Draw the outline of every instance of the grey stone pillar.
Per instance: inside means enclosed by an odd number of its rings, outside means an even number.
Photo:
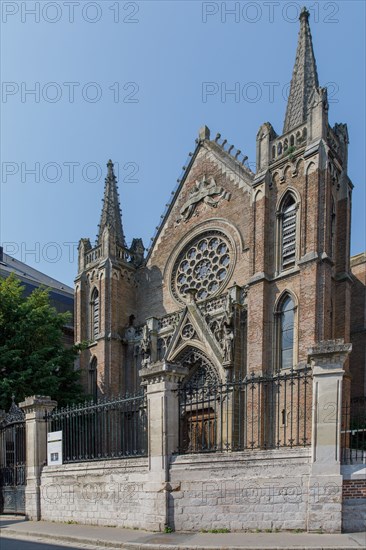
[[[342,386],[344,373],[343,366],[348,355],[352,348],[351,344],[344,344],[344,340],[323,341],[308,351],[313,371],[313,403],[311,471],[309,489],[308,518],[308,531],[321,530],[328,532],[340,532],[342,521],[342,478],[340,470],[342,406]]]
[[[57,403],[46,396],[33,396],[25,399],[26,400],[18,405],[25,412],[26,430],[26,476],[27,484],[25,490],[25,510],[27,518],[38,522],[41,518],[40,499],[40,486],[42,466],[47,462],[47,425],[44,417],[46,412],[50,412],[56,407]]]
[[[147,491],[155,494],[156,502],[155,508],[157,513],[156,522],[161,531],[168,524],[169,470],[169,463],[171,455],[178,450],[179,424],[179,400],[177,391],[179,383],[188,373],[188,368],[172,364],[163,361],[152,364],[147,368],[141,369],[140,373],[142,384],[146,386],[147,394],[148,434],[148,447],[149,481],[147,485]]]

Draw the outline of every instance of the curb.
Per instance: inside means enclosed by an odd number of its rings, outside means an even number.
[[[12,529],[1,529],[0,532],[3,536],[20,540],[26,540],[27,538],[47,541],[51,540],[56,544],[59,542],[63,542],[81,544],[87,544],[104,548],[120,548],[128,550],[354,550],[362,547],[360,546],[289,546],[243,546],[221,545],[218,547],[211,546],[191,545],[184,544],[180,545],[174,544],[158,544],[135,542],[128,542],[108,541],[97,539],[64,535],[59,535],[55,536],[50,534],[31,531],[20,532]]]

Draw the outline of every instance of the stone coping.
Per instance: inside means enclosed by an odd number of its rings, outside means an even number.
[[[237,464],[244,462],[270,461],[273,465],[273,460],[297,460],[299,459],[309,463],[311,456],[311,446],[303,447],[285,448],[264,450],[252,450],[227,452],[180,454],[182,455],[172,455],[170,462],[172,466],[182,464],[192,463],[199,465],[206,464],[211,465],[218,462],[234,462]]]
[[[114,459],[98,461],[87,461],[68,463],[56,466],[44,466],[42,472],[42,476],[50,476],[57,475],[61,473],[82,472],[80,471],[91,473],[101,473],[113,470],[121,470],[127,473],[134,473],[136,472],[143,473],[148,471],[148,457],[139,457],[137,458]]]

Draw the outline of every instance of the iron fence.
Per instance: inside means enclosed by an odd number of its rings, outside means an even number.
[[[311,445],[311,415],[312,399],[311,368],[305,367],[301,369],[281,372],[273,376],[257,376],[253,374],[245,378],[225,383],[212,383],[200,387],[194,384],[185,384],[178,390],[180,418],[179,453],[190,453],[224,451],[236,451],[285,447],[306,446]]]
[[[25,514],[25,509],[26,462],[26,437],[25,416],[23,411],[15,404],[14,397],[9,411],[5,416],[0,423],[0,513],[17,514]]]
[[[341,460],[343,464],[362,463],[366,463],[366,397],[357,398],[351,399],[350,403],[343,406],[341,440]]]
[[[126,395],[111,399],[103,399],[96,402],[87,402],[57,409],[46,415],[48,432],[62,431],[62,447],[64,463],[147,456],[147,432],[146,397],[144,392],[132,395]]]

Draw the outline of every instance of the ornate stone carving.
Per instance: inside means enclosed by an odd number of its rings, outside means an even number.
[[[192,290],[196,290],[196,300],[201,301],[218,293],[226,283],[233,267],[233,254],[232,247],[228,238],[220,231],[206,231],[194,239],[185,246],[175,263],[172,274],[172,293],[179,302],[187,302],[187,293]]]
[[[195,335],[195,331],[192,325],[188,321],[183,328],[181,332],[181,335],[184,340],[188,340],[193,339]]]
[[[232,364],[233,360],[233,352],[234,334],[231,325],[227,325],[226,320],[223,325],[223,331],[222,344],[224,356],[224,364]]]
[[[196,181],[195,186],[190,193],[189,198],[182,207],[180,211],[181,217],[178,221],[178,224],[182,219],[186,221],[191,218],[197,206],[201,201],[210,206],[216,208],[221,199],[230,200],[230,193],[226,191],[223,187],[217,185],[212,175],[208,180],[204,174],[200,181]]]
[[[203,352],[195,348],[188,348],[190,349],[181,355],[178,360],[181,365],[189,369],[189,375],[184,383],[197,387],[202,387],[220,383],[220,378],[215,368]]]
[[[147,325],[144,325],[143,330],[141,344],[142,363],[142,367],[146,367],[149,366],[151,359],[151,338],[150,331]]]
[[[234,316],[233,301],[230,294],[227,294],[226,302],[225,307],[225,311],[222,324],[222,339],[221,343],[223,351],[224,357],[224,366],[231,366],[233,361],[233,355],[234,335],[233,326]]]

